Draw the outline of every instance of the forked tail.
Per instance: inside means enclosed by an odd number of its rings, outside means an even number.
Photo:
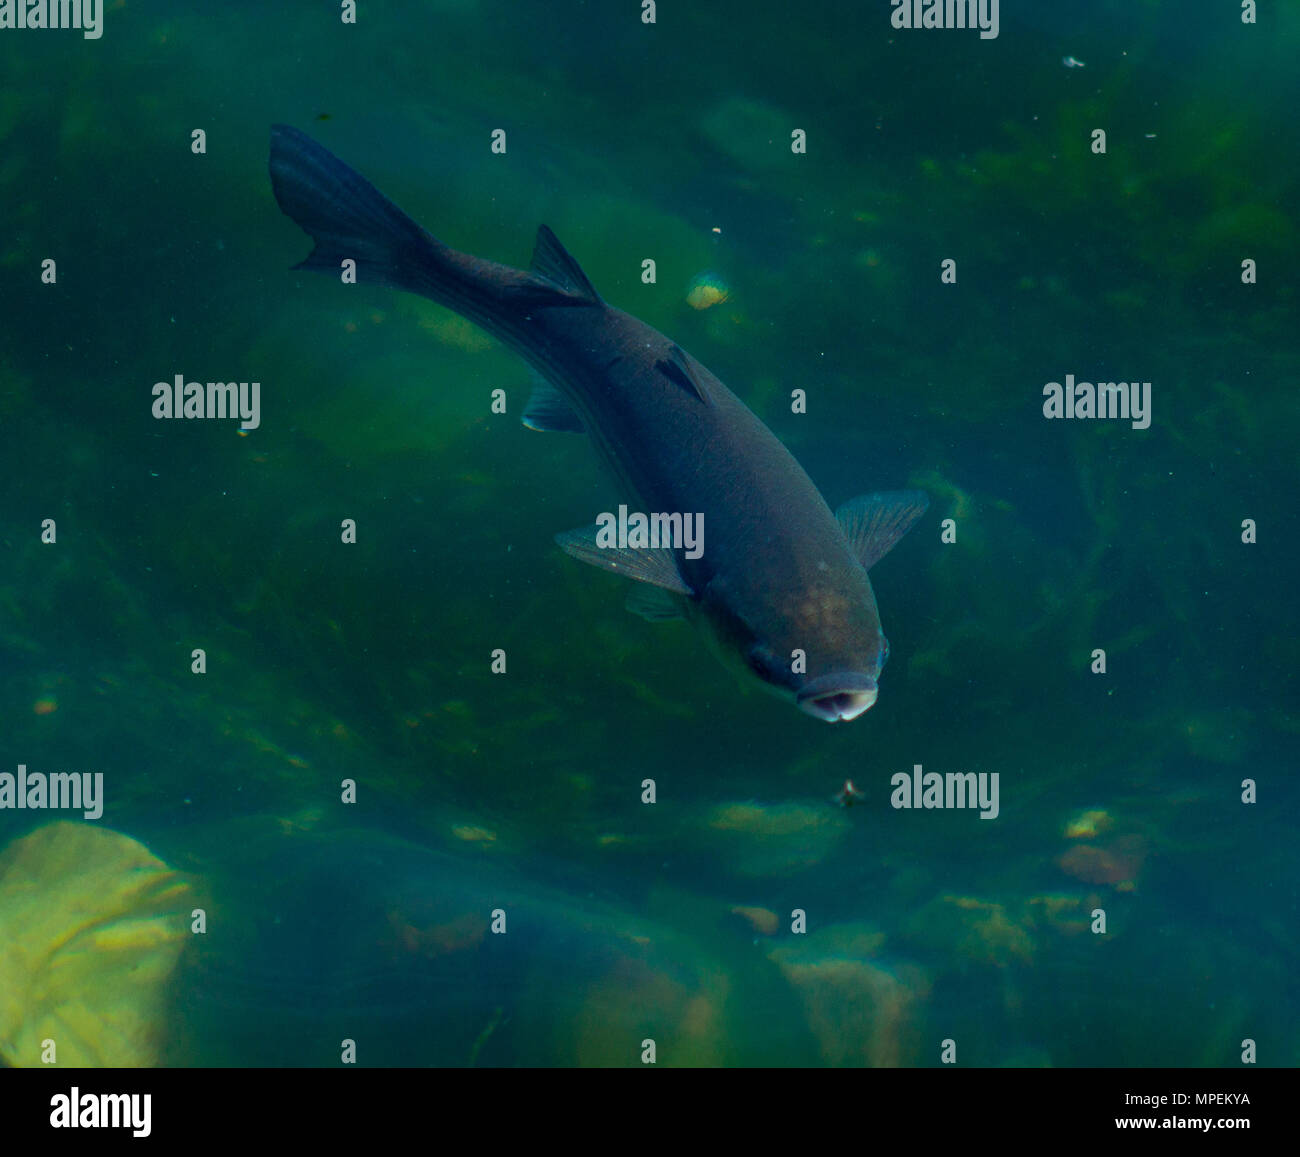
[[[530,307],[571,304],[570,295],[543,277],[461,254],[434,238],[353,169],[302,132],[283,124],[272,127],[269,170],[274,194],[282,210],[315,240],[315,249],[298,267],[339,274],[346,259],[356,261],[357,282],[379,283],[426,296],[465,315],[489,331],[505,337],[513,330],[516,311]]]

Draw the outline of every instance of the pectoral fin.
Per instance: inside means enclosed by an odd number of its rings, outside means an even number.
[[[845,502],[836,512],[836,517],[855,554],[865,569],[869,569],[897,543],[929,506],[928,495],[919,491],[901,491],[863,495]]]
[[[524,425],[535,430],[580,433],[585,433],[585,427],[581,419],[561,393],[539,374],[535,374],[533,390],[522,416],[521,420]]]
[[[661,587],[637,584],[630,589],[625,600],[625,606],[628,611],[652,622],[659,622],[686,618],[680,600]]]
[[[554,540],[566,553],[579,560],[630,579],[682,595],[693,596],[693,591],[680,577],[672,552],[665,548],[650,548],[644,549],[597,546],[598,525],[591,526],[557,534]]]

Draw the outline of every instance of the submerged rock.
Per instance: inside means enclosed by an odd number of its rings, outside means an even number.
[[[193,899],[190,885],[140,843],[117,832],[85,824],[61,821],[41,827],[10,844],[0,855],[0,1056],[11,1066],[30,1067],[48,1063],[46,1040],[53,1042],[55,1063],[64,1066],[146,1067],[159,1061],[170,977],[188,934],[187,922]]]
[[[1104,809],[1086,809],[1072,816],[1066,823],[1064,834],[1069,839],[1094,838],[1108,831],[1113,825],[1113,821],[1109,813]]]
[[[706,840],[732,870],[744,876],[782,875],[810,868],[824,860],[847,834],[850,825],[839,810],[830,808],[820,801],[815,805],[796,803],[769,805],[746,801],[719,805],[705,814],[701,826],[706,834]]]
[[[887,1067],[916,1064],[919,1057],[919,1015],[930,989],[927,977],[917,966],[905,964],[890,967],[883,961],[868,958],[883,944],[884,935],[866,925],[835,925],[773,950],[769,956],[802,999],[809,1026],[819,1044],[822,1058],[829,1065]]]
[[[947,953],[955,951],[959,968],[980,967],[1004,968],[1014,964],[1032,964],[1037,946],[1026,925],[1023,914],[1000,903],[978,897],[945,894],[924,905],[908,923],[908,934],[912,939]]]
[[[736,905],[730,908],[730,913],[745,920],[755,932],[765,936],[773,936],[778,930],[781,923],[777,914],[769,909],[759,906]]]
[[[1063,872],[1087,883],[1109,885],[1121,892],[1135,891],[1148,851],[1146,840],[1140,834],[1130,833],[1101,844],[1077,844],[1059,856],[1056,862]]]
[[[1067,839],[1077,840],[1088,839],[1090,843],[1075,843],[1056,858],[1057,866],[1065,873],[1088,884],[1109,885],[1121,892],[1135,891],[1150,849],[1150,841],[1131,818],[1118,826],[1111,813],[1103,809],[1091,809],[1074,816],[1066,823],[1065,834]]]

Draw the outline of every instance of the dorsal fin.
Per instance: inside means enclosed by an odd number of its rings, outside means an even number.
[[[657,367],[680,386],[706,404],[711,404],[711,400],[699,377],[691,363],[691,358],[675,343],[670,346],[669,355],[657,363]]]
[[[544,224],[538,228],[533,256],[530,268],[567,292],[594,304],[601,304],[601,299],[577,262],[566,250],[552,231]]]

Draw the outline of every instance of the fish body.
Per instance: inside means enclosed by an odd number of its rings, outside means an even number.
[[[703,533],[703,549],[603,545],[592,528],[560,534],[556,541],[573,556],[638,582],[628,606],[648,618],[686,617],[701,625],[720,654],[816,717],[833,722],[855,718],[873,704],[888,649],[867,571],[927,509],[928,497],[915,491],[863,496],[832,512],[809,477],[771,431],[709,370],[656,329],[601,300],[578,265],[545,225],[539,229],[531,271],[524,271],[457,252],[427,233],[354,171],[306,135],[285,126],[273,128],[270,169],[276,201],[317,243],[301,267],[338,272],[344,260],[356,261],[357,280],[385,284],[426,296],[470,319],[526,359],[542,379],[523,417],[537,429],[586,432],[609,471],[642,512],[693,516]]]

